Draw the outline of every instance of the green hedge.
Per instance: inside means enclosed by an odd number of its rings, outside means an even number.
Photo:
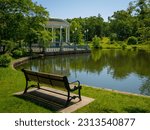
[[[25,56],[29,55],[28,54],[28,53],[27,49],[23,48],[19,48],[21,49],[17,49],[13,51],[12,52],[12,56],[15,58],[19,58]]]
[[[130,37],[129,37],[127,42],[129,46],[130,45],[134,45],[138,44],[138,39],[136,37],[132,36]]]
[[[0,66],[5,67],[7,67],[11,61],[11,57],[7,54],[3,54],[5,55],[1,55],[0,58]]]

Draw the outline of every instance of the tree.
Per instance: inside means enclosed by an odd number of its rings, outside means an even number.
[[[111,33],[110,35],[110,39],[111,43],[112,41],[116,41],[117,39],[117,34],[115,33]]]
[[[43,31],[39,31],[38,34],[38,39],[40,44],[43,49],[43,51],[44,53],[47,46],[48,48],[48,44],[49,42],[52,38],[51,33],[45,30],[41,30]]]
[[[103,19],[99,14],[98,17],[94,16],[90,17],[86,19],[86,23],[84,24],[86,24],[86,28],[90,29],[89,30],[89,37],[88,38],[90,39],[87,39],[91,41],[94,36],[97,35],[97,36],[101,37],[105,34],[103,34],[104,20]]]
[[[48,19],[48,13],[41,5],[37,5],[37,3],[33,3],[32,0],[0,0],[0,14],[1,18],[0,25],[1,30],[0,33],[0,46],[2,43],[2,41],[11,41],[16,43],[14,47],[19,46],[19,48],[22,42],[22,41],[26,41],[30,47],[35,38],[37,37],[36,32],[40,30],[43,30],[43,25],[47,23],[46,22]],[[3,46],[8,46],[4,43],[9,43],[7,42],[3,42]]]
[[[130,2],[129,4],[129,8],[128,6],[127,10],[121,10],[114,12],[114,14],[110,17],[108,18],[108,22],[105,22],[99,13],[98,16],[94,16],[83,18],[79,17],[81,18],[68,19],[68,20],[72,25],[72,22],[76,22],[77,23],[73,23],[79,28],[78,36],[78,40],[76,41],[82,41],[83,37],[85,34],[85,30],[89,29],[88,30],[88,34],[87,41],[92,41],[93,37],[96,35],[101,38],[105,36],[109,37],[114,40],[124,41],[128,39],[129,37],[133,36],[138,38],[139,44],[140,42],[142,43],[146,41],[149,41],[150,37],[150,12],[150,1],[148,0],[137,0],[133,2]],[[72,42],[74,39],[75,27],[71,27],[71,36]],[[114,36],[115,36],[115,38],[111,38]]]
[[[136,35],[139,39],[140,42],[148,41],[150,38],[150,34],[149,36],[150,32],[150,1],[148,0],[138,0],[134,2],[131,2],[128,10],[130,9],[131,14],[133,14],[134,21],[135,21],[133,25],[134,29],[134,33],[136,33]]]
[[[71,36],[72,42],[79,44],[81,44],[83,42],[83,38],[82,27],[77,20],[78,19],[74,20],[71,22]]]
[[[147,19],[150,15],[149,12],[150,14],[150,1],[148,0],[137,0],[135,7],[136,13],[137,11],[137,17],[138,15],[139,19],[143,19],[147,17]]]
[[[95,35],[95,36],[92,40],[92,44],[94,48],[100,48],[100,41],[101,39]]]
[[[139,28],[137,31],[137,33],[138,33],[140,37],[139,36],[139,41],[143,42],[146,41],[150,41],[150,27],[141,27],[143,28]]]
[[[132,19],[131,15],[126,11],[122,10],[120,11],[114,12],[113,16],[109,18],[110,25],[110,29],[112,33],[116,33],[117,35],[118,40],[124,40],[128,38],[128,37],[132,35],[133,30],[132,23]]]
[[[73,35],[74,35],[73,32],[75,32],[75,28],[77,28],[79,35],[77,35],[78,39],[79,42],[80,40],[80,42],[84,40],[82,39],[86,36],[84,35],[88,35],[89,36],[85,38],[88,38],[85,40],[90,41],[91,41],[94,36],[96,35],[100,37],[104,36],[105,35],[104,32],[104,28],[106,24],[106,22],[104,25],[104,21],[100,14],[97,15],[99,16],[94,16],[83,18],[79,17],[81,18],[67,19],[67,21],[71,23],[71,37],[72,41],[74,40]],[[108,26],[107,24],[107,29],[105,29],[106,34],[107,33],[106,31],[108,30]],[[88,32],[85,33],[85,31],[87,31],[88,29]]]

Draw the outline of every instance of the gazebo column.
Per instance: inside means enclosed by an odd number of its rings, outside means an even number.
[[[62,41],[62,25],[60,28],[60,44]]]
[[[55,29],[56,28],[52,27],[52,43],[56,42],[56,36]]]
[[[66,42],[69,42],[70,40],[70,35],[69,37],[70,33],[70,28],[68,27],[66,27]]]
[[[68,28],[66,26],[66,44],[68,41]]]
[[[68,27],[68,42],[70,42],[70,27]]]
[[[54,28],[52,26],[52,44],[54,41]]]
[[[60,30],[60,51],[62,51],[62,29],[63,27],[61,25]]]

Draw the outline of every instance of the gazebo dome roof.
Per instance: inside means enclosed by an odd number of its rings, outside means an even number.
[[[50,18],[47,24],[47,27],[50,28],[65,28],[70,26],[69,22],[66,21],[66,20],[55,18]]]

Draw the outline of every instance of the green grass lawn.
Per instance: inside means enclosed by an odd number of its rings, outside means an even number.
[[[108,112],[118,113],[123,112],[127,113],[136,112],[145,113],[145,112],[149,113],[150,111],[150,97],[138,96],[122,94],[114,92],[101,89],[92,88],[92,87],[83,86],[82,93],[82,95],[90,97],[95,99],[95,101],[88,105],[76,111],[77,112],[99,113]],[[29,101],[29,100],[22,99],[15,96],[13,94],[17,92],[25,90],[24,89],[25,83],[25,79],[23,73],[19,71],[14,70],[10,67],[6,68],[0,68],[0,112],[3,113],[25,113],[38,112],[42,113],[47,112],[56,112],[51,110]]]
[[[89,87],[83,87],[82,94],[95,99],[95,101],[90,104],[89,105],[84,107],[77,111],[75,112],[85,112],[96,113],[94,112],[100,113],[98,112],[104,113],[102,112],[107,113],[109,112],[114,113],[145,113],[145,112],[149,113],[150,111],[150,97],[138,96],[127,94],[123,94],[115,92],[102,89],[93,88]]]

